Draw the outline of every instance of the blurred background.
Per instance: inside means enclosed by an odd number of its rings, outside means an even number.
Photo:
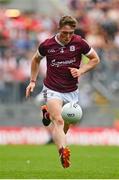
[[[35,91],[27,101],[25,98],[25,90],[29,82],[30,74],[30,69],[31,59],[38,46],[43,40],[56,34],[57,32],[57,24],[61,16],[69,14],[75,17],[78,21],[78,25],[75,33],[84,37],[97,52],[101,60],[101,62],[96,69],[84,75],[80,80],[79,86],[80,94],[80,104],[83,109],[83,117],[80,123],[73,127],[69,133],[69,143],[86,144],[112,144],[119,145],[119,0],[39,0],[0,0],[0,144],[18,143],[37,143],[37,144],[49,142],[51,137],[49,131],[43,127],[41,120],[41,114],[39,106],[36,103],[36,97],[40,92],[42,88],[43,76],[44,78],[46,67],[44,58],[39,69],[39,75]],[[94,140],[93,138],[95,134],[96,138]]]

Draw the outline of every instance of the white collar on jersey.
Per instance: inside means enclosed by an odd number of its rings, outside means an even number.
[[[62,46],[66,46],[58,40],[58,36],[59,34],[58,32],[55,36],[55,38],[56,42]]]

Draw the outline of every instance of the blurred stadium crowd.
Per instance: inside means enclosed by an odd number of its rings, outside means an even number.
[[[115,94],[119,92],[119,0],[86,0],[82,1],[78,0],[67,0],[66,2],[68,7],[73,15],[78,20],[78,25],[75,33],[78,34],[87,39],[87,40],[95,49],[98,53],[101,59],[101,63],[94,71],[89,73],[84,77],[83,82],[80,86],[84,105],[92,102],[92,96],[88,95],[94,91],[97,91],[105,97],[111,99]],[[46,16],[39,13],[29,12],[21,12],[16,16],[11,16],[8,11],[4,8],[0,8],[0,100],[2,103],[9,102],[20,102],[24,101],[25,95],[25,89],[28,83],[30,75],[30,66],[31,58],[34,52],[37,48],[40,42],[49,37],[55,34],[57,30],[58,15],[53,17]],[[38,84],[36,90],[36,94],[41,91],[42,83],[42,78],[43,77],[39,78]],[[41,67],[41,71],[43,70]],[[84,102],[84,98],[86,102]]]

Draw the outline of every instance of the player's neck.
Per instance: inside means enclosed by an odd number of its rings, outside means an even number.
[[[60,44],[61,46],[65,46],[65,44],[61,41],[59,32],[57,35],[56,33],[55,39],[59,45]]]

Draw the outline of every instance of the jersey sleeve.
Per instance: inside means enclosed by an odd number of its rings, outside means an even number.
[[[46,47],[45,42],[44,42],[40,44],[38,48],[38,51],[39,55],[43,57],[46,56]]]
[[[82,39],[81,40],[81,44],[82,54],[86,55],[89,54],[92,48],[91,47],[86,40]]]

